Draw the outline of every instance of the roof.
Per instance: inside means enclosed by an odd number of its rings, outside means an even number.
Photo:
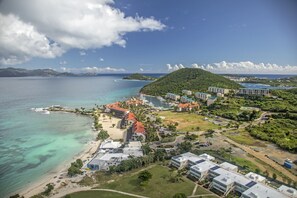
[[[256,182],[262,182],[266,180],[266,178],[258,174],[251,172],[250,172],[245,175],[245,176],[250,179]]]
[[[139,105],[143,104],[143,100],[138,99],[134,98],[132,98],[124,102],[128,105]]]
[[[248,197],[255,198],[281,198],[286,197],[286,196],[275,189],[272,188],[268,186],[264,185],[260,183],[257,183],[247,190],[242,193],[244,195]]]
[[[211,161],[216,159],[212,156],[205,153],[198,156],[206,160],[210,160]]]
[[[220,164],[220,168],[221,167],[227,170],[236,171],[238,170],[238,167],[235,165],[231,164],[227,162],[224,162]]]
[[[190,168],[191,169],[201,172],[203,172],[207,171],[213,167],[217,165],[216,164],[212,162],[203,160],[202,162],[202,159],[200,163],[198,163]]]
[[[199,104],[197,103],[180,103],[179,102],[178,107],[183,109],[186,108],[192,108],[199,107]]]
[[[120,142],[114,141],[110,139],[109,139],[105,140],[105,141],[101,143],[100,148],[101,149],[112,149],[119,148],[122,144]]]
[[[293,188],[283,185],[279,187],[278,190],[284,194],[285,194],[293,198],[297,198],[297,190]]]
[[[129,120],[136,121],[137,120],[134,113],[130,112],[125,115],[125,120],[131,121]]]
[[[134,121],[133,128],[133,132],[136,133],[140,133],[144,134],[145,133],[145,129],[143,124],[141,123],[143,122],[136,121],[135,123]]]
[[[141,142],[139,141],[130,141],[127,146],[127,147],[132,148],[141,148],[142,146]]]
[[[212,171],[215,172],[220,175],[216,177],[213,179],[219,180],[222,182],[224,182],[224,180],[223,180],[221,181],[222,177],[223,178],[227,178],[226,177],[232,180],[232,181],[237,183],[243,186],[245,186],[251,182],[251,180],[247,178],[243,175],[240,174],[236,172],[232,172],[224,169],[223,168],[219,168],[215,170]],[[226,182],[228,182],[227,180]]]
[[[118,111],[124,112],[128,112],[130,110],[125,109],[120,107],[120,103],[118,102],[114,102],[116,103],[108,104],[106,106],[107,108]]]

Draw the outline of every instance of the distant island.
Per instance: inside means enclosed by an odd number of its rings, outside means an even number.
[[[130,80],[147,80],[152,81],[158,79],[156,78],[151,76],[147,76],[142,74],[137,73],[133,73],[135,74],[132,74],[128,76],[123,77],[123,79]]]
[[[241,85],[224,77],[201,69],[195,68],[184,68],[171,73],[143,87],[140,91],[142,93],[155,96],[163,96],[168,92],[177,94],[181,94],[183,89],[190,89],[194,91],[207,91],[209,87],[213,86],[230,89],[237,89],[242,87]]]
[[[4,69],[0,69],[0,77],[19,77],[38,76],[44,77],[55,76],[74,76],[76,75],[71,73],[65,72],[58,72],[54,70],[50,69],[39,69],[31,70],[19,68],[2,68]]]

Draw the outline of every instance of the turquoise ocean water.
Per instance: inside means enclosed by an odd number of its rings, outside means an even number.
[[[6,197],[10,194],[35,181],[62,163],[71,159],[80,152],[85,143],[94,139],[95,133],[91,131],[92,120],[86,117],[63,113],[52,113],[48,115],[32,111],[31,108],[40,107],[45,107],[58,104],[63,106],[74,107],[94,107],[95,103],[99,105],[124,99],[137,94],[140,88],[149,82],[121,80],[122,75],[106,75],[97,77],[75,77],[47,78],[37,77],[15,78],[0,78],[0,197]]]

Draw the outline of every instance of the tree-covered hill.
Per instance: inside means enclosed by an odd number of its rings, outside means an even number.
[[[181,90],[186,89],[194,91],[207,91],[208,87],[213,86],[225,88],[236,89],[242,86],[224,77],[201,69],[195,68],[184,68],[171,73],[143,87],[140,92],[145,94],[157,96],[163,96],[169,92],[179,94],[183,91]]]
[[[123,79],[132,80],[155,80],[157,79],[151,76],[147,76],[142,74],[136,73],[133,74],[129,75],[130,76],[123,77]]]

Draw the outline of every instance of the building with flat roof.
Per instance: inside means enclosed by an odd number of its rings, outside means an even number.
[[[242,193],[241,198],[284,198],[289,197],[275,189],[265,185],[261,183],[257,183],[251,187],[247,190]]]
[[[200,181],[206,178],[208,174],[208,172],[212,167],[216,166],[216,164],[212,162],[202,159],[202,160],[196,162],[196,165],[194,165],[190,167],[189,176],[196,179]]]
[[[209,106],[213,104],[217,99],[217,97],[211,97],[207,99],[207,106]]]
[[[145,141],[146,135],[145,137],[146,133],[144,126],[142,122],[137,121],[133,123],[132,127],[132,131],[133,135],[132,136],[132,140],[139,141],[137,140],[144,141]]]
[[[270,91],[269,89],[261,88],[240,88],[238,94],[243,95],[255,95],[264,96],[268,96],[270,95]]]
[[[214,159],[216,158],[212,156],[205,153],[198,156],[203,159],[205,160],[212,161],[216,160]]]
[[[250,172],[245,175],[245,176],[251,180],[257,182],[265,183],[266,182],[266,178],[258,174],[251,172]]]
[[[220,167],[225,169],[231,171],[237,172],[238,170],[238,166],[232,164],[227,162],[224,162],[220,164]]]
[[[177,168],[182,168],[186,167],[189,168],[194,165],[195,165],[203,160],[205,160],[204,159],[192,153],[188,152],[177,156],[172,157],[171,160],[171,165]]]
[[[206,101],[207,99],[211,97],[211,94],[200,92],[196,92],[195,95],[196,98]]]
[[[180,99],[180,95],[175,94],[171,93],[167,93],[165,97],[166,98],[176,101]]]
[[[109,167],[112,166],[116,166],[120,164],[121,162],[121,161],[129,159],[127,158],[130,156],[122,153],[108,153],[104,154],[102,153],[98,153],[86,166],[92,170],[105,170],[105,171],[109,170]]]
[[[192,91],[188,90],[182,90],[182,94],[188,95],[192,95]]]
[[[142,147],[142,145],[140,141],[130,141],[123,149],[123,153],[128,155],[131,156],[139,157],[143,156],[143,151],[141,147]]]
[[[210,92],[215,93],[228,94],[230,91],[230,89],[215,87],[209,87],[208,90]]]
[[[118,148],[122,146],[122,143],[118,141],[114,141],[111,139],[107,139],[103,141],[100,145],[99,149],[105,151],[111,151]]]
[[[182,96],[180,99],[181,102],[184,103],[191,103],[195,102],[193,99],[186,96]]]
[[[278,190],[279,191],[284,194],[291,198],[297,198],[297,190],[293,188],[283,185],[279,187]]]

